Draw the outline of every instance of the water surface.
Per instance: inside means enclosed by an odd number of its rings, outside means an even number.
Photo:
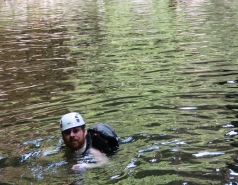
[[[236,184],[238,172],[237,161],[237,145],[236,137],[238,128],[237,115],[237,66],[238,62],[237,21],[238,3],[234,0],[225,1],[195,0],[175,1],[171,0],[147,1],[140,0],[104,1],[74,1],[67,2],[62,0],[30,1],[7,0],[0,2],[0,96],[1,103],[0,122],[0,182],[7,184],[174,184]],[[80,112],[89,126],[99,123],[107,123],[114,128],[122,140],[120,150],[114,155],[109,157],[111,162],[105,167],[77,173],[71,170],[73,162],[69,162],[64,158],[60,140],[59,123],[60,116],[70,111]]]

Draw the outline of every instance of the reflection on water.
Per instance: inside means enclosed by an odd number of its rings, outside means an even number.
[[[95,184],[95,178],[98,184],[173,184],[228,184],[237,183],[238,164],[236,150],[237,120],[237,63],[238,43],[236,38],[238,5],[236,1],[187,0],[183,1],[170,0],[152,1],[135,0],[109,1],[74,1],[67,2],[62,0],[30,1],[7,0],[0,2],[0,96],[1,103],[0,122],[0,183],[11,184],[81,184]],[[83,173],[74,173],[71,169],[72,164],[63,157],[58,123],[60,116],[69,111],[77,111],[81,113],[89,126],[98,123],[106,123],[114,127],[122,140],[121,148],[115,155],[109,156],[111,163],[106,167],[87,171]]]

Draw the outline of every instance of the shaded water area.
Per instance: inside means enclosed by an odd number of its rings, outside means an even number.
[[[238,184],[238,160],[237,156],[238,112],[238,91],[237,87],[238,47],[237,29],[238,13],[238,0],[185,0],[181,1],[165,0],[109,0],[74,0],[70,1],[58,0],[33,1],[29,0],[0,0],[0,7],[0,138],[0,184],[149,184]],[[60,139],[59,122],[60,117],[70,111],[80,112],[89,126],[99,123],[107,123],[113,127],[122,140],[119,151],[110,157],[110,162],[107,166],[76,173],[70,169],[75,161],[68,162],[64,157]]]

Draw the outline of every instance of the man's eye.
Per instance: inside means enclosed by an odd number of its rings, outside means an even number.
[[[69,135],[71,132],[71,130],[66,130],[62,132],[66,135]]]
[[[75,133],[78,133],[80,130],[80,128],[77,128],[73,129],[74,134]]]

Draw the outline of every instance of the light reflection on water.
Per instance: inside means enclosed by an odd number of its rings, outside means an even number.
[[[237,38],[237,1],[204,1],[200,0],[176,1],[171,0],[155,1],[74,1],[66,2],[62,0],[46,1],[15,1],[0,1],[0,98],[1,102],[0,125],[0,182],[11,184],[17,183],[24,184],[36,183],[69,184],[73,182],[88,184],[94,184],[97,178],[97,184],[116,184],[125,183],[144,184],[148,181],[152,184],[227,184],[237,181],[236,137],[237,133],[237,99]],[[81,113],[89,126],[98,123],[106,123],[114,127],[122,140],[120,150],[110,158],[111,163],[106,167],[75,174],[71,169],[73,162],[66,162],[62,152],[58,123],[60,116],[69,111],[77,111]]]

